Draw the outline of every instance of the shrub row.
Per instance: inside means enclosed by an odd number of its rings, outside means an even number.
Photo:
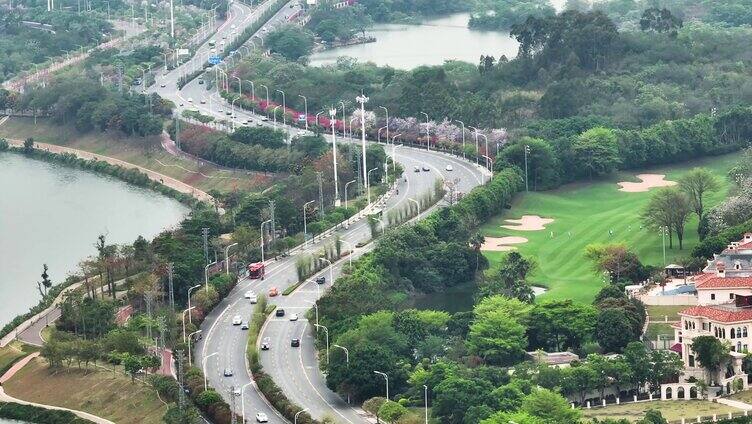
[[[265,12],[255,19],[253,23],[242,32],[240,34],[234,41],[227,45],[222,53],[225,57],[231,52],[241,47],[273,17],[287,2],[287,0],[276,0]]]
[[[0,402],[0,418],[19,420],[31,423],[50,424],[93,424],[93,422],[79,417],[72,412],[60,410],[52,410],[34,406],[15,403],[10,403]]]

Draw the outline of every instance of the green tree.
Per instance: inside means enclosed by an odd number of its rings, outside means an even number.
[[[619,309],[602,309],[598,315],[595,334],[597,342],[607,352],[621,352],[635,337],[632,324],[624,311]]]
[[[496,273],[482,283],[480,290],[481,296],[504,295],[528,303],[532,303],[535,297],[532,288],[526,281],[526,276],[535,268],[535,262],[531,259],[525,258],[516,251],[512,251],[502,258],[501,264]]]
[[[531,348],[558,351],[571,349],[576,350],[580,349],[583,343],[591,339],[594,332],[597,314],[596,309],[589,305],[576,304],[569,299],[565,300],[547,300],[536,303],[531,313],[527,333]]]
[[[666,228],[669,233],[669,248],[673,247],[672,233],[676,233],[679,244],[679,249],[683,248],[684,227],[691,213],[690,202],[686,195],[681,191],[674,187],[666,187],[660,189],[651,197],[649,202],[641,214],[642,219],[646,226],[650,228],[657,229]]]
[[[494,405],[494,400],[491,394],[493,390],[493,386],[485,380],[472,380],[460,377],[450,376],[444,380],[433,389],[434,396],[433,405],[433,414],[443,422],[451,424],[463,424],[465,415],[470,407],[484,405]]]
[[[382,404],[378,411],[377,416],[382,419],[389,423],[393,423],[408,412],[407,408],[396,402],[388,400]]]
[[[498,412],[490,417],[480,422],[480,424],[508,424],[512,422],[519,424],[547,424],[541,418],[531,415],[525,412]]]
[[[713,336],[697,336],[692,341],[690,347],[700,365],[707,370],[711,378],[714,373],[718,372],[725,361],[728,360],[729,351],[729,347],[722,342],[717,338]]]
[[[644,11],[640,20],[640,27],[642,31],[652,31],[660,33],[668,32],[673,37],[677,37],[678,29],[683,26],[682,20],[672,15],[672,14],[668,9],[664,8],[660,9],[656,7],[651,7]]]
[[[566,399],[560,395],[552,391],[545,389],[537,389],[523,399],[521,411],[533,416],[540,417],[545,424],[579,424],[580,414],[579,410],[572,409]]]
[[[512,365],[523,358],[527,344],[527,339],[525,335],[525,327],[518,322],[513,316],[503,310],[496,310],[476,315],[475,322],[471,325],[466,343],[468,350],[484,359],[487,363],[497,365]]]
[[[679,187],[688,197],[691,205],[699,220],[702,220],[704,213],[704,199],[707,194],[718,190],[720,186],[716,177],[708,170],[704,168],[694,168],[679,179]],[[700,228],[698,224],[698,233],[700,232]]]
[[[608,273],[611,283],[620,283],[623,278],[628,278],[635,282],[635,277],[639,277],[639,271],[643,268],[636,254],[628,249],[626,245],[622,243],[616,244],[591,244],[585,247],[585,257],[593,263],[593,267],[595,271]]]
[[[280,54],[286,58],[292,60],[297,60],[301,57],[308,55],[313,44],[313,37],[311,33],[298,25],[288,24],[279,27],[268,34],[266,38],[266,45],[272,52]]]
[[[599,176],[610,173],[615,170],[620,163],[619,153],[616,135],[613,130],[602,127],[597,127],[586,131],[576,138],[572,146],[572,151],[576,162],[585,170],[588,177]]]
[[[141,362],[139,357],[135,355],[126,355],[123,359],[122,363],[125,370],[132,378],[133,382],[137,373],[141,370],[142,366]]]
[[[34,146],[34,139],[30,137],[24,140],[23,147],[23,152],[26,154],[30,154],[33,152]]]
[[[531,190],[545,189],[555,187],[559,182],[559,166],[557,158],[553,148],[547,141],[538,138],[522,137],[521,139],[505,146],[501,153],[502,158],[509,163],[517,166],[524,171],[525,167],[525,149],[528,148],[527,158],[529,185]]]

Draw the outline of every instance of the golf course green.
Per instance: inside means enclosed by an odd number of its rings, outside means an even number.
[[[576,302],[589,303],[605,283],[601,275],[592,269],[592,265],[584,256],[585,246],[594,243],[624,243],[637,254],[644,264],[663,266],[662,240],[659,232],[645,228],[640,219],[641,211],[657,188],[644,192],[620,192],[617,183],[623,181],[639,181],[635,174],[665,174],[668,181],[676,181],[686,172],[695,167],[703,167],[716,174],[721,188],[707,196],[706,205],[711,208],[726,197],[730,185],[726,177],[727,172],[740,157],[737,153],[683,163],[679,165],[637,170],[629,173],[620,173],[598,181],[572,184],[551,191],[522,193],[516,197],[511,208],[482,226],[481,233],[486,237],[522,236],[529,242],[514,245],[524,256],[534,258],[538,265],[528,280],[531,284],[545,287],[549,290],[539,297],[543,299],[572,299]],[[677,258],[689,256],[693,247],[697,242],[697,218],[693,215],[686,225],[684,248],[679,250],[675,239],[674,249],[669,249],[666,238],[666,262],[670,263]],[[522,231],[503,228],[506,219],[518,219],[524,215],[534,215],[555,220],[538,231]],[[507,252],[500,251],[483,251],[491,264],[491,272]]]

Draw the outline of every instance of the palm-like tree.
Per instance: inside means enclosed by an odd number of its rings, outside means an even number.
[[[477,274],[479,267],[479,263],[480,249],[485,241],[485,237],[481,233],[477,232],[470,238],[469,242],[476,254],[476,264],[475,271]]]

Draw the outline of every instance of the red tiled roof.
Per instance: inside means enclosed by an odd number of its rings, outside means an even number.
[[[715,321],[727,323],[736,322],[752,321],[752,308],[744,309],[732,310],[707,306],[695,306],[682,310],[679,314],[684,316],[703,317]]]
[[[699,290],[723,288],[752,288],[752,277],[715,277],[711,278],[707,278],[700,281],[695,280],[696,282],[696,288]]]
[[[680,323],[672,323],[671,322],[670,327],[681,330],[682,328]]]
[[[692,281],[693,281],[697,284],[699,284],[711,278],[715,277],[717,276],[713,273],[703,273],[692,277]]]
[[[682,351],[682,345],[681,343],[677,343],[673,345],[669,348],[669,349],[681,355]]]

